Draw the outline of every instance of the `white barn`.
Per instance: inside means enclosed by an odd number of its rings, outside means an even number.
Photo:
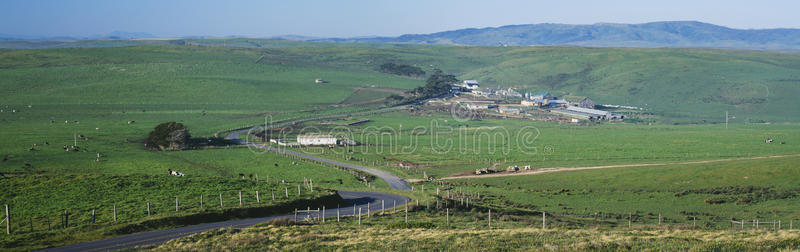
[[[308,134],[304,135],[297,135],[297,143],[301,145],[337,145],[337,139],[331,135],[313,134]]]

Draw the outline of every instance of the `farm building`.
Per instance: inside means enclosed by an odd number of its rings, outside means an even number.
[[[551,110],[551,112],[564,115],[570,117],[582,119],[587,120],[598,120],[602,119],[601,116],[593,114],[586,113],[569,110],[564,109],[561,109],[557,110]]]
[[[472,90],[478,89],[480,87],[477,81],[475,80],[464,80],[459,86]]]
[[[466,108],[472,110],[478,110],[496,108],[497,106],[494,102],[488,101],[483,102],[479,101],[474,101],[470,102],[465,102],[461,104],[465,104]]]
[[[529,97],[531,98],[528,99],[535,100],[550,100],[555,98],[550,94],[547,92],[540,92],[536,94]]]
[[[520,108],[512,107],[499,107],[498,110],[499,113],[504,114],[518,114],[521,112]]]
[[[594,109],[595,108],[595,104],[594,103],[590,98],[587,97],[583,99],[577,104],[581,107],[584,108]]]
[[[609,120],[624,119],[624,115],[615,114],[605,111],[593,109],[585,108],[574,106],[568,106],[565,110],[553,110],[553,112],[577,118],[591,120]]]
[[[315,134],[308,134],[304,135],[297,135],[297,143],[301,145],[337,145],[337,139],[331,135]]]
[[[536,105],[538,104],[534,101],[530,100],[522,100],[521,103],[522,106],[528,106],[526,107],[535,106],[542,106],[540,105]]]
[[[568,102],[565,100],[545,100],[545,105],[551,107],[566,107],[568,106]]]

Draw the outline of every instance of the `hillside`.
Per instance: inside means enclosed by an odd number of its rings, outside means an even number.
[[[213,92],[242,94],[236,99],[246,104],[278,105],[262,98],[279,100],[291,98],[261,89],[265,85],[300,91],[312,86],[322,94],[339,94],[335,99],[319,98],[310,104],[333,103],[344,100],[352,91],[343,91],[342,87],[374,85],[411,89],[422,81],[390,76],[378,72],[379,66],[388,62],[420,66],[428,72],[436,68],[455,74],[460,79],[476,79],[485,87],[512,87],[529,92],[548,91],[558,96],[569,95],[589,96],[599,104],[613,104],[643,107],[663,122],[724,122],[725,110],[734,117],[731,123],[800,121],[799,101],[793,95],[800,93],[800,54],[704,49],[648,49],[553,47],[479,47],[367,44],[338,44],[242,39],[230,39],[223,42],[228,45],[248,45],[256,48],[232,48],[164,45],[116,49],[104,48],[0,51],[0,66],[4,77],[0,84],[4,103],[23,104],[44,98],[40,94],[51,93],[43,100],[69,102],[75,99],[72,93],[110,88],[111,83],[129,83],[125,87],[157,87],[161,76],[173,80],[168,89],[183,92],[190,90],[206,90],[187,99],[200,104],[228,104],[231,97]],[[334,77],[332,84],[322,87],[300,81],[302,85],[285,85],[286,81],[295,82],[298,75],[304,80],[342,75],[343,71],[358,75],[369,74],[369,78]],[[109,103],[134,97],[135,91],[148,89],[131,89],[130,92],[113,92],[103,97],[81,98],[82,103]],[[193,74],[208,67],[238,77],[198,76]],[[191,40],[187,42],[208,46],[221,45],[224,40]],[[158,97],[144,103],[175,103],[175,98]],[[74,79],[90,71],[101,71],[109,74],[104,76],[93,74],[79,82]],[[144,73],[157,74],[154,78],[130,78]],[[28,92],[19,92],[20,85],[29,87]],[[236,90],[253,90],[258,92],[242,92]]]
[[[691,21],[669,21],[638,24],[624,24],[602,23],[586,25],[553,24],[549,23],[539,24],[512,25],[499,27],[479,28],[472,28],[440,32],[429,34],[409,34],[396,37],[383,37],[328,39],[317,39],[313,41],[356,42],[435,44],[449,44],[491,46],[506,45],[567,45],[601,47],[671,47],[686,48],[690,47],[754,49],[765,50],[800,50],[800,29],[772,29],[750,30],[735,29],[706,23]]]
[[[571,95],[589,96],[599,104],[613,104],[643,107],[667,122],[724,122],[725,110],[735,117],[732,122],[798,121],[800,114],[795,108],[800,107],[793,94],[800,93],[800,55],[752,51],[704,49],[653,49],[554,47],[480,47],[411,45],[377,46],[355,44],[330,44],[307,43],[304,45],[270,50],[266,58],[271,61],[288,62],[295,64],[322,64],[351,69],[374,70],[382,63],[391,62],[420,66],[426,71],[438,68],[457,75],[458,79],[474,79],[480,81],[482,87],[510,87],[529,92],[548,91],[558,96]]]

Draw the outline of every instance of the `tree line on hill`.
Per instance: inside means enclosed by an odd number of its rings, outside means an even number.
[[[379,66],[379,71],[381,72],[395,75],[413,77],[422,77],[426,75],[426,72],[420,68],[415,66],[401,64],[389,63],[385,63]]]

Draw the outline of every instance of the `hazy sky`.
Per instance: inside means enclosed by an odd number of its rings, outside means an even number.
[[[503,0],[463,0],[443,1],[403,0],[393,1],[371,0],[265,0],[257,1],[155,0],[0,0],[0,34],[60,36],[84,36],[109,33],[113,31],[145,32],[160,36],[178,36],[201,35],[221,36],[234,35],[260,37],[289,34],[329,37],[342,37],[375,35],[390,36],[411,33],[428,33],[462,28],[498,26],[513,24],[546,23],[589,24],[600,22],[637,23],[656,21],[695,20],[736,28],[800,28],[800,0],[749,0],[680,0],[660,1],[638,0],[549,0],[545,1]]]

